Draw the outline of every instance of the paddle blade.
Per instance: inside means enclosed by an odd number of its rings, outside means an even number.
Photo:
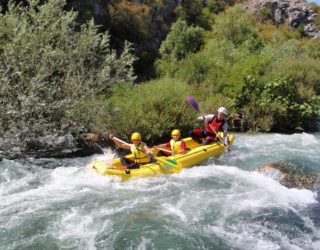
[[[182,165],[174,160],[172,159],[164,159],[157,157],[155,157],[155,158],[160,166],[160,167],[165,168],[165,169],[173,172],[178,173],[181,171],[182,167]]]
[[[193,106],[193,108],[199,112],[200,112],[199,107],[197,103],[193,97],[194,96],[187,96],[186,100],[189,104]]]

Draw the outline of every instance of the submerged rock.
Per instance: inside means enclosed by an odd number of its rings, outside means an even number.
[[[283,160],[264,164],[257,169],[257,171],[278,181],[283,185],[289,188],[310,189],[319,189],[320,185],[319,175],[308,175],[302,172],[301,167],[287,160]]]

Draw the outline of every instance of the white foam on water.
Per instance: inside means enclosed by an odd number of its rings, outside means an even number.
[[[94,245],[94,238],[96,234],[96,230],[94,222],[94,215],[83,214],[80,208],[71,208],[63,213],[57,218],[55,223],[48,229],[53,233],[51,233],[53,237],[59,240],[59,246],[63,248],[71,248],[77,245],[83,247],[87,249],[96,249]]]
[[[191,186],[195,181],[198,183],[209,181],[212,183],[212,187],[208,186],[205,190],[192,193],[192,206],[201,206],[201,210],[187,215],[187,219],[197,222],[203,221],[206,216],[205,207],[210,210],[214,219],[208,222],[210,225],[202,227],[206,235],[214,235],[227,240],[232,247],[243,249],[302,249],[300,246],[304,244],[311,246],[312,242],[311,236],[306,233],[301,233],[296,243],[289,239],[280,231],[276,228],[268,228],[268,223],[261,225],[259,219],[256,223],[251,218],[247,221],[243,218],[246,214],[263,216],[264,211],[278,209],[281,211],[292,211],[299,219],[303,221],[305,226],[319,235],[319,229],[315,228],[312,222],[308,217],[299,213],[300,210],[311,204],[318,203],[316,193],[305,189],[288,189],[272,179],[264,176],[256,172],[248,172],[235,167],[216,165],[207,165],[184,170],[178,178],[189,181]],[[216,182],[227,183],[222,189],[215,185]],[[187,196],[185,203],[191,197]],[[272,238],[278,239],[274,242]]]
[[[189,243],[199,243],[200,248],[206,248],[205,240],[195,241],[203,236],[209,239],[216,237],[223,240],[230,248],[243,249],[302,249],[303,244],[308,249],[319,249],[319,229],[308,216],[301,212],[309,206],[318,203],[316,193],[309,190],[288,189],[274,180],[256,172],[247,170],[246,160],[260,157],[274,159],[274,154],[290,153],[297,154],[311,148],[315,153],[318,148],[318,138],[308,134],[241,136],[228,156],[224,156],[226,161],[232,162],[238,160],[243,162],[236,167],[232,164],[224,165],[209,164],[182,170],[181,174],[165,175],[122,182],[117,178],[100,176],[86,167],[83,160],[78,158],[67,167],[60,167],[53,169],[23,170],[22,177],[16,178],[6,168],[3,172],[2,192],[0,208],[0,215],[7,231],[22,224],[26,219],[45,213],[50,221],[46,232],[57,240],[57,245],[66,248],[96,249],[97,237],[103,236],[110,240],[110,249],[115,248],[118,235],[122,237],[126,229],[124,225],[128,219],[131,223],[138,222],[136,232],[132,229],[137,238],[125,247],[142,249],[159,248],[152,235],[141,236],[140,231],[149,223],[155,223],[154,234],[161,234],[164,227],[166,233],[177,237],[177,243],[184,239],[187,247]],[[267,219],[259,221],[259,217],[267,218],[275,210],[285,213],[290,212],[310,231],[297,233],[296,240],[287,236],[280,223],[275,227]],[[92,160],[113,159],[114,155],[111,151],[105,155],[93,156]],[[304,145],[300,148],[296,146],[297,142]],[[39,181],[37,185],[30,185],[34,181]],[[30,242],[31,236],[25,243]]]
[[[153,249],[154,244],[152,244],[152,240],[150,239],[144,238],[146,237],[141,237],[140,242],[137,248],[138,250],[142,250]]]
[[[163,213],[165,215],[173,215],[178,218],[183,222],[186,222],[187,220],[187,218],[183,211],[179,208],[179,204],[176,206],[173,205],[168,203],[165,203],[161,205],[164,208]]]
[[[306,147],[307,146],[314,145],[318,145],[319,147],[319,142],[314,135],[306,133],[302,133],[301,140],[302,138],[302,146]]]
[[[235,207],[240,210],[242,206],[246,209],[250,207],[256,207],[263,206],[261,207],[280,205],[278,206],[287,205],[285,206],[294,205],[306,205],[314,203],[317,203],[316,197],[317,197],[316,193],[305,189],[288,189],[276,181],[257,172],[250,172],[242,170],[236,167],[213,165],[207,165],[209,166],[196,167],[182,172],[179,178],[199,178],[214,177],[223,179],[228,178],[231,185],[230,193],[237,197],[243,193],[246,199],[241,199]]]

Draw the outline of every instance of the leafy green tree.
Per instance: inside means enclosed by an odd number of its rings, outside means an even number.
[[[40,135],[49,130],[54,130],[66,126],[65,121],[69,111],[78,106],[96,98],[98,94],[105,93],[110,86],[116,83],[131,82],[135,79],[132,66],[134,59],[130,51],[130,46],[127,42],[122,53],[119,57],[110,47],[108,33],[98,34],[97,30],[92,21],[81,26],[80,30],[76,30],[76,13],[64,11],[65,0],[50,0],[45,2],[38,0],[29,0],[27,6],[17,5],[12,2],[9,3],[7,12],[0,15],[0,67],[1,127],[0,132],[9,131],[17,135],[30,135],[35,134]]]
[[[175,69],[174,65],[179,61],[186,57],[189,54],[197,52],[200,49],[204,42],[203,37],[203,29],[199,27],[188,26],[186,22],[179,18],[172,26],[170,32],[167,37],[165,41],[162,42],[160,49],[161,60],[157,61],[158,72],[165,72],[169,68]]]
[[[172,26],[171,30],[166,39],[161,45],[160,50],[161,57],[165,57],[169,56],[173,58],[178,61],[184,58],[188,54],[196,52],[200,49],[203,44],[203,29],[199,27],[193,27],[188,26],[186,22],[179,18]]]
[[[216,37],[221,39],[225,39],[231,41],[236,46],[240,46],[244,43],[246,43],[245,47],[246,46],[252,50],[252,51],[257,50],[263,47],[263,43],[256,30],[256,29],[250,20],[249,14],[244,10],[242,6],[238,5],[234,7],[229,9],[224,13],[219,16],[216,20],[214,28],[214,32]]]

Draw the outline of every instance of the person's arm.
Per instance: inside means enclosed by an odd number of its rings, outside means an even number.
[[[181,153],[185,153],[186,151],[186,144],[187,143],[183,142],[181,144]]]
[[[145,145],[143,148],[144,152],[150,156],[153,156],[153,153],[149,147]]]
[[[117,139],[112,133],[111,135],[110,133],[109,138],[114,141],[116,145],[124,149],[130,149],[131,147],[131,145],[129,144],[125,144]]]
[[[158,147],[164,147],[169,148],[170,146],[170,142],[166,142],[168,143],[164,143],[157,146]]]
[[[214,114],[206,114],[208,115],[199,116],[197,119],[198,122],[211,122],[215,116]]]

